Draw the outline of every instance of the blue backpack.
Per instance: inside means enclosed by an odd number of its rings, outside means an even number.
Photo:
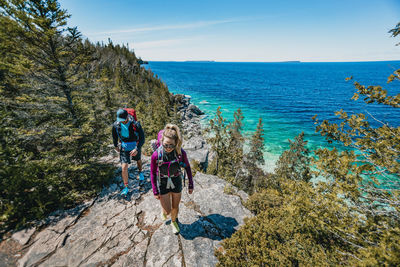
[[[123,149],[125,151],[131,151],[135,149],[139,140],[139,135],[137,131],[137,122],[133,116],[129,114],[128,117],[129,120],[133,127],[135,135],[136,135],[137,139],[137,141],[129,142],[124,142],[122,139],[121,132],[120,134],[121,129],[120,128],[119,131],[117,127],[116,131],[121,142],[121,149]],[[121,122],[117,122],[117,125],[121,128]]]

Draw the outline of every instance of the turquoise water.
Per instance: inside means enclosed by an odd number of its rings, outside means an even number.
[[[255,130],[259,117],[263,119],[265,134],[265,146],[266,170],[272,170],[275,162],[283,151],[289,148],[288,139],[292,139],[303,131],[311,149],[328,146],[322,137],[315,133],[315,124],[310,118],[317,114],[320,119],[328,119],[335,122],[334,112],[342,108],[349,113],[359,113],[368,110],[373,116],[394,126],[400,126],[400,110],[376,104],[366,105],[362,100],[356,101],[351,100],[355,90],[352,82],[346,82],[344,78],[353,76],[354,80],[364,85],[380,85],[389,90],[389,95],[400,94],[399,83],[386,84],[387,78],[395,70],[400,68],[400,61],[384,62],[328,63],[243,63],[197,62],[149,62],[148,66],[168,87],[172,93],[190,95],[193,103],[206,113],[203,123],[207,123],[214,115],[218,106],[221,106],[222,116],[231,121],[234,113],[240,107],[244,115],[244,130],[247,135],[251,135]],[[378,122],[370,120],[377,126]]]

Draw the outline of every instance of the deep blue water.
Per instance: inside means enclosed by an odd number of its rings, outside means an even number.
[[[379,85],[388,90],[390,96],[400,93],[400,82],[387,83],[387,77],[400,67],[400,61],[390,61],[388,62],[316,63],[233,63],[211,62],[149,62],[148,66],[161,80],[165,82],[171,92],[184,94],[192,96],[192,102],[200,107],[208,115],[204,120],[205,124],[213,117],[218,106],[221,106],[222,115],[230,121],[233,117],[233,111],[241,108],[245,117],[244,121],[246,134],[250,134],[255,130],[259,116],[263,119],[265,134],[265,156],[267,160],[267,169],[273,169],[273,164],[281,153],[289,147],[288,139],[292,139],[301,132],[305,131],[305,139],[309,141],[310,149],[328,145],[323,138],[315,133],[315,124],[310,118],[317,114],[320,119],[328,119],[335,121],[334,112],[342,109],[349,113],[358,113],[368,111],[376,118],[396,127],[400,125],[400,110],[377,104],[365,104],[361,99],[357,101],[350,100],[356,90],[352,82],[357,81],[364,85]],[[345,81],[345,77],[353,76],[353,81]],[[372,124],[379,125],[376,121],[371,120]]]

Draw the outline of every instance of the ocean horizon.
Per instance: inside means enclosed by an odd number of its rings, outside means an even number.
[[[296,60],[274,61],[229,61],[207,60],[181,60],[177,61],[171,60],[155,60],[147,61],[145,62],[152,63],[187,63],[185,62],[192,63],[370,63],[391,62],[400,62],[400,58],[399,60],[377,60],[355,61],[304,61]]]
[[[399,88],[393,83],[387,84],[387,77],[400,67],[400,60],[387,61],[341,62],[233,62],[187,61],[183,62],[171,61],[149,61],[147,67],[168,86],[170,92],[177,94],[183,94],[191,96],[191,102],[199,107],[205,114],[201,123],[205,127],[214,116],[217,108],[221,106],[222,116],[230,122],[233,118],[233,114],[239,107],[242,111],[244,116],[244,135],[250,137],[255,130],[260,116],[263,121],[265,134],[264,155],[266,162],[264,168],[272,172],[281,153],[289,148],[289,139],[293,140],[299,133],[304,132],[308,146],[311,150],[322,147],[332,147],[315,130],[315,124],[311,118],[316,114],[320,120],[327,119],[333,122],[338,122],[333,112],[342,109],[350,114],[359,113],[366,113],[372,125],[379,126],[379,122],[373,119],[372,116],[391,125],[396,127],[400,125],[400,112],[393,108],[377,104],[365,104],[360,97],[359,101],[350,100],[356,90],[353,84],[354,80],[365,86],[378,85],[387,90],[389,95],[394,95],[400,93]],[[344,80],[350,76],[354,77],[352,81]]]

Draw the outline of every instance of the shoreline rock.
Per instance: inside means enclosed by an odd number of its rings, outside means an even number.
[[[189,162],[193,160],[198,161],[201,171],[205,171],[207,170],[210,151],[210,146],[206,142],[202,134],[201,123],[200,125],[201,116],[205,114],[196,106],[190,103],[191,97],[186,95],[178,94],[174,95],[175,101],[177,101],[179,105],[178,108],[182,121],[182,131],[184,136],[183,147],[187,153]]]

